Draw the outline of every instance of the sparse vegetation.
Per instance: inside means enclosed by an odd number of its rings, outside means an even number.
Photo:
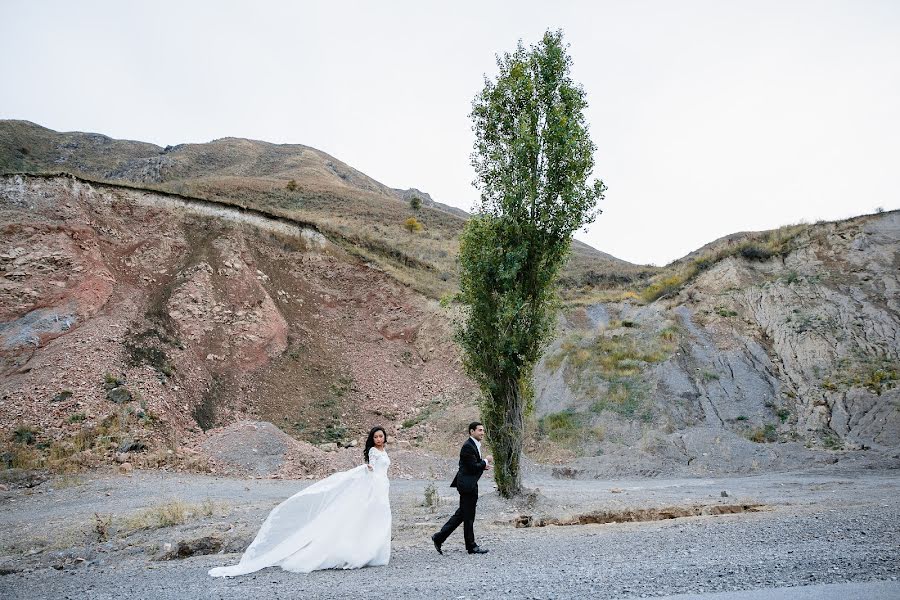
[[[54,402],[62,402],[67,400],[73,396],[73,392],[69,390],[62,390],[53,397],[51,401]]]
[[[426,486],[424,490],[424,506],[430,509],[433,514],[440,505],[440,496],[434,481],[430,481]]]
[[[420,211],[422,204],[422,199],[417,196],[412,196],[409,201],[410,208],[415,211]]]
[[[328,424],[322,432],[323,441],[328,442],[340,442],[346,437],[347,431],[347,427],[339,424]]]
[[[674,294],[701,273],[722,260],[732,256],[739,256],[746,260],[765,260],[772,257],[787,255],[793,247],[793,241],[809,228],[806,224],[785,226],[775,230],[754,235],[738,243],[728,243],[718,249],[711,251],[675,268],[675,272],[664,272],[657,276],[657,280],[646,287],[641,294],[644,301],[651,302],[657,299]]]
[[[86,418],[85,413],[80,412],[78,413],[71,414],[68,420],[69,423],[79,423],[83,422]]]
[[[775,442],[778,438],[776,425],[769,423],[761,427],[754,428],[749,434],[749,439],[754,442],[759,443]]]
[[[181,525],[191,520],[212,516],[217,508],[216,504],[209,500],[199,504],[193,504],[178,500],[175,500],[144,509],[115,522],[120,536],[126,536],[136,531],[162,528]]]
[[[647,405],[641,412],[641,401],[646,397],[646,391],[642,383],[632,378],[622,378],[610,382],[606,393],[591,406],[591,410],[598,413],[608,410],[628,419],[637,417],[644,422],[652,421],[653,414],[651,408]]]
[[[735,311],[720,305],[715,307],[714,312],[720,316],[727,318],[734,317],[739,314]]]
[[[550,414],[545,416],[538,421],[538,431],[539,435],[544,436],[554,441],[566,444],[571,444],[575,442],[580,438],[582,430],[582,421],[583,417],[571,410],[567,410]]]
[[[15,443],[29,445],[34,444],[37,438],[37,430],[29,426],[19,426],[13,433],[12,439]]]
[[[112,515],[107,515],[103,518],[100,514],[95,513],[94,531],[98,543],[102,543],[109,540],[109,531],[112,524]]]
[[[706,382],[717,380],[720,378],[719,374],[709,370],[703,370],[700,372],[700,376],[703,381]]]
[[[290,179],[287,183],[285,187],[286,189],[287,190],[291,192],[296,191],[297,187],[297,183],[295,179]]]

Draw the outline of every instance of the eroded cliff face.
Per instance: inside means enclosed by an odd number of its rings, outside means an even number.
[[[580,461],[600,470],[657,472],[680,468],[695,471],[749,471],[765,468],[787,468],[829,459],[816,450],[865,450],[894,456],[900,446],[900,213],[894,212],[811,226],[794,241],[794,250],[783,257],[755,260],[732,255],[705,271],[675,295],[641,307],[629,302],[599,304],[567,313],[560,338],[551,347],[537,372],[537,416],[545,433],[571,452],[597,456]]]
[[[41,445],[51,458],[88,466],[127,453],[129,440],[145,451],[125,457],[138,462],[153,452],[173,454],[186,447],[199,448],[207,430],[247,419],[271,421],[299,440],[317,444],[354,440],[376,422],[385,425],[391,434],[423,412],[438,414],[452,406],[473,406],[472,387],[462,375],[442,309],[336,245],[314,230],[222,205],[116,186],[92,185],[71,177],[0,177],[0,212],[3,234],[0,246],[0,427],[5,441],[19,429],[33,432],[32,449]],[[425,441],[430,428],[423,425],[408,435],[411,442]]]
[[[62,177],[7,176],[0,178],[0,270],[0,425],[4,439],[33,439],[15,446],[43,452],[45,458],[84,467],[115,459],[160,466],[195,450],[225,456],[243,435],[245,420],[269,421],[294,438],[295,474],[325,472],[324,443],[357,439],[372,423],[382,423],[405,446],[450,451],[467,422],[477,417],[476,390],[463,374],[451,336],[450,314],[339,244],[302,224],[216,203]],[[575,459],[575,466],[595,475],[742,472],[803,467],[840,460],[895,459],[900,445],[898,250],[900,212],[807,227],[783,257],[758,260],[731,256],[712,265],[674,295],[646,304],[630,301],[599,303],[566,312],[557,337],[536,370],[536,411],[527,449],[531,458],[541,462]],[[234,454],[252,458],[253,446]]]

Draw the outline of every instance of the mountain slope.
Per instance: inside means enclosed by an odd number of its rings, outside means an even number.
[[[541,429],[574,454],[601,456],[581,459],[585,467],[602,471],[645,469],[657,473],[685,468],[699,472],[793,467],[821,458],[803,446],[831,449],[869,449],[896,455],[900,439],[900,210],[837,222],[807,226],[793,232],[789,244],[770,257],[755,246],[740,246],[748,252],[715,250],[722,258],[704,267],[698,274],[660,299],[647,304],[631,300],[593,304],[569,311],[559,338],[548,351],[537,373],[537,409]]]
[[[314,223],[321,229],[346,240],[361,257],[375,262],[395,277],[436,299],[455,290],[457,239],[468,215],[435,202],[419,190],[397,190],[389,188],[319,150],[300,145],[282,145],[228,137],[204,144],[183,144],[163,148],[145,143],[111,139],[103,135],[74,132],[61,134],[26,121],[0,121],[0,172],[68,172],[98,180],[127,183],[246,206]],[[647,276],[652,270],[617,259],[576,241],[564,278],[565,284],[572,289],[595,283],[599,272],[616,274],[620,280],[632,281]],[[422,233],[411,233],[404,228],[405,219],[413,216],[425,226]],[[418,212],[410,208],[409,199],[415,195],[424,201]],[[294,189],[286,189],[292,180]]]

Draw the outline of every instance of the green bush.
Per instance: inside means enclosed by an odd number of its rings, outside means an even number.
[[[25,426],[19,426],[14,432],[12,438],[14,442],[29,445],[31,445],[35,443],[37,436],[37,430],[31,427]]]
[[[579,434],[581,427],[581,417],[570,409],[568,409],[560,412],[549,414],[539,420],[538,425],[538,432],[543,436],[555,441],[571,441]]]

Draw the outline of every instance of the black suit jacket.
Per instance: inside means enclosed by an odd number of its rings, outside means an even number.
[[[451,484],[451,487],[456,487],[460,493],[477,493],[477,484],[479,479],[487,466],[486,461],[480,458],[477,446],[471,437],[463,444],[460,451],[459,466],[458,471]]]

